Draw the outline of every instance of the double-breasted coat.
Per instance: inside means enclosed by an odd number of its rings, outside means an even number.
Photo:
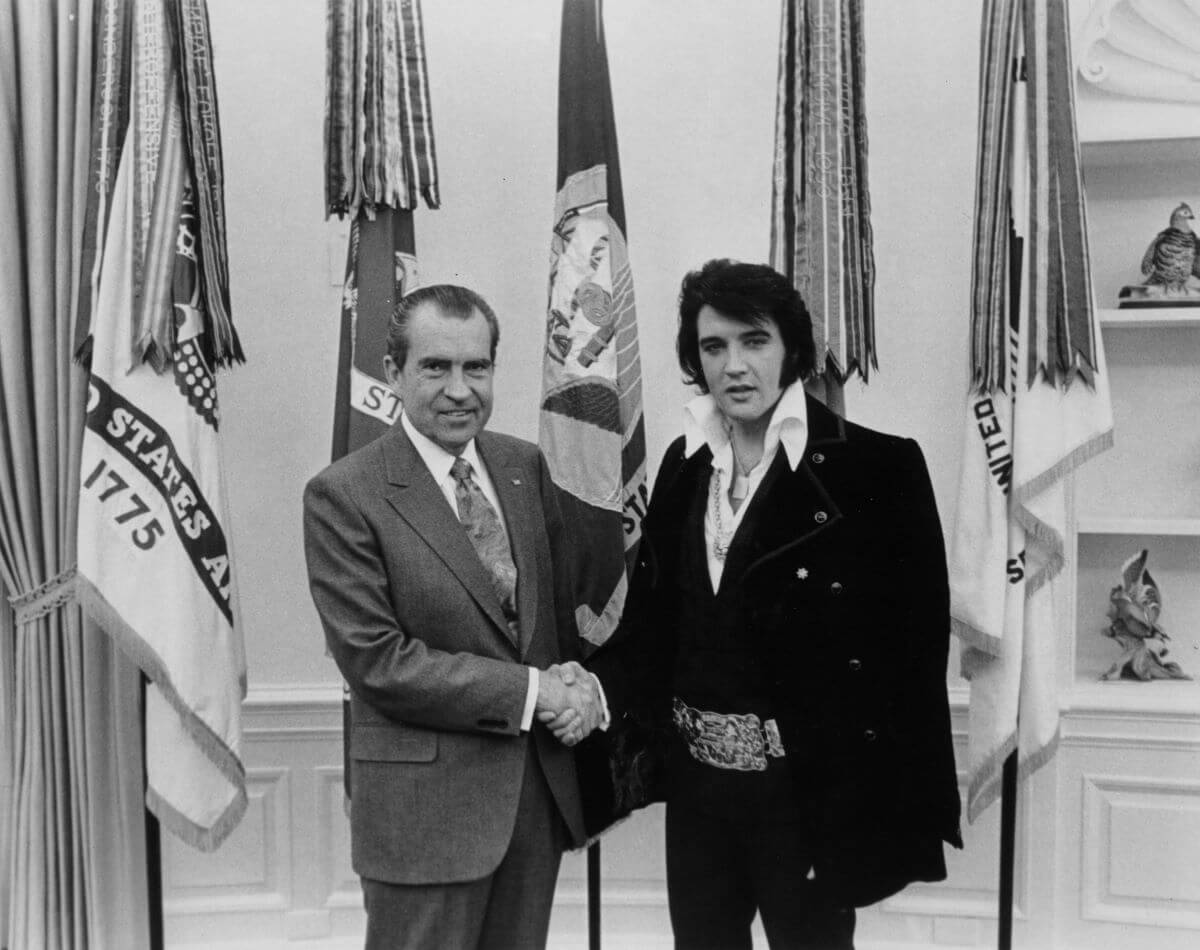
[[[777,721],[798,800],[810,820],[815,875],[834,900],[862,907],[894,893],[912,881],[944,879],[943,841],[960,847],[960,804],[954,763],[946,682],[949,629],[949,598],[943,538],[927,469],[917,443],[847,422],[810,397],[807,402],[809,435],[803,459],[793,472],[780,449],[757,492],[728,553],[720,586],[738,585],[740,635],[756,645],[757,679],[766,684],[768,709]],[[681,438],[668,448],[655,483],[622,625],[588,663],[604,686],[614,720],[609,735],[597,735],[579,747],[587,823],[593,834],[623,813],[666,794],[672,681],[680,668],[678,616],[682,559],[704,550],[703,513],[713,457],[706,446],[687,458]]]

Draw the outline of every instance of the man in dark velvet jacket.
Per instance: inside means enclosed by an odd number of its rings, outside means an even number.
[[[943,841],[961,847],[958,797],[945,678],[950,624],[944,546],[927,468],[916,442],[852,425],[806,395],[800,380],[814,371],[811,321],[800,295],[769,267],[717,260],[684,278],[680,300],[679,359],[686,377],[703,392],[685,412],[685,434],[668,448],[655,484],[622,626],[586,664],[605,691],[611,723],[578,748],[586,810],[593,833],[635,807],[666,798],[668,900],[677,947],[750,948],[750,924],[758,911],[772,947],[852,948],[856,908],[885,898],[912,882],[945,879]],[[564,742],[577,742],[591,723],[568,713],[549,723]]]

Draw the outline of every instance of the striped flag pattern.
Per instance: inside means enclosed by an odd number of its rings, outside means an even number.
[[[552,238],[539,441],[560,496],[576,549],[589,552],[589,570],[577,572],[574,614],[587,650],[604,642],[614,630],[621,613],[647,501],[645,485],[646,460],[636,316],[601,6],[599,0],[564,0],[560,52],[558,184]]]

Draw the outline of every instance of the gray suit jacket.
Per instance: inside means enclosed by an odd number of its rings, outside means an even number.
[[[574,844],[583,842],[582,819],[573,756],[540,726],[524,734],[519,728],[528,686],[527,664],[540,668],[577,655],[577,635],[566,600],[557,594],[553,566],[567,563],[556,547],[562,525],[550,477],[536,445],[503,435],[481,431],[475,442],[501,502],[518,574],[519,645],[514,643],[487,573],[465,531],[399,423],[383,437],[329,466],[307,484],[304,497],[304,533],[310,588],[332,654],[351,689],[352,855],[354,869],[364,877],[400,884],[445,883],[478,879],[494,871],[511,840],[528,743],[532,743]]]

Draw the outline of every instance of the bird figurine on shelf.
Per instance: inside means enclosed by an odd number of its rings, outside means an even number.
[[[1120,307],[1153,306],[1189,306],[1200,305],[1200,237],[1192,230],[1193,212],[1187,203],[1180,203],[1171,214],[1169,226],[1157,234],[1148,247],[1141,262],[1141,273],[1145,279],[1142,284],[1126,286],[1120,293]]]
[[[1186,203],[1181,203],[1171,214],[1169,226],[1158,234],[1148,247],[1141,264],[1141,271],[1148,285],[1161,285],[1167,294],[1183,294],[1188,292],[1189,279],[1195,277],[1200,278],[1200,241],[1192,229],[1193,212]]]
[[[1107,616],[1111,622],[1103,634],[1117,641],[1124,652],[1100,678],[1106,680],[1118,678],[1146,681],[1156,679],[1191,679],[1176,662],[1164,660],[1168,652],[1165,642],[1170,638],[1158,622],[1162,606],[1160,591],[1146,567],[1149,550],[1143,549],[1122,565],[1122,583],[1111,589]]]

